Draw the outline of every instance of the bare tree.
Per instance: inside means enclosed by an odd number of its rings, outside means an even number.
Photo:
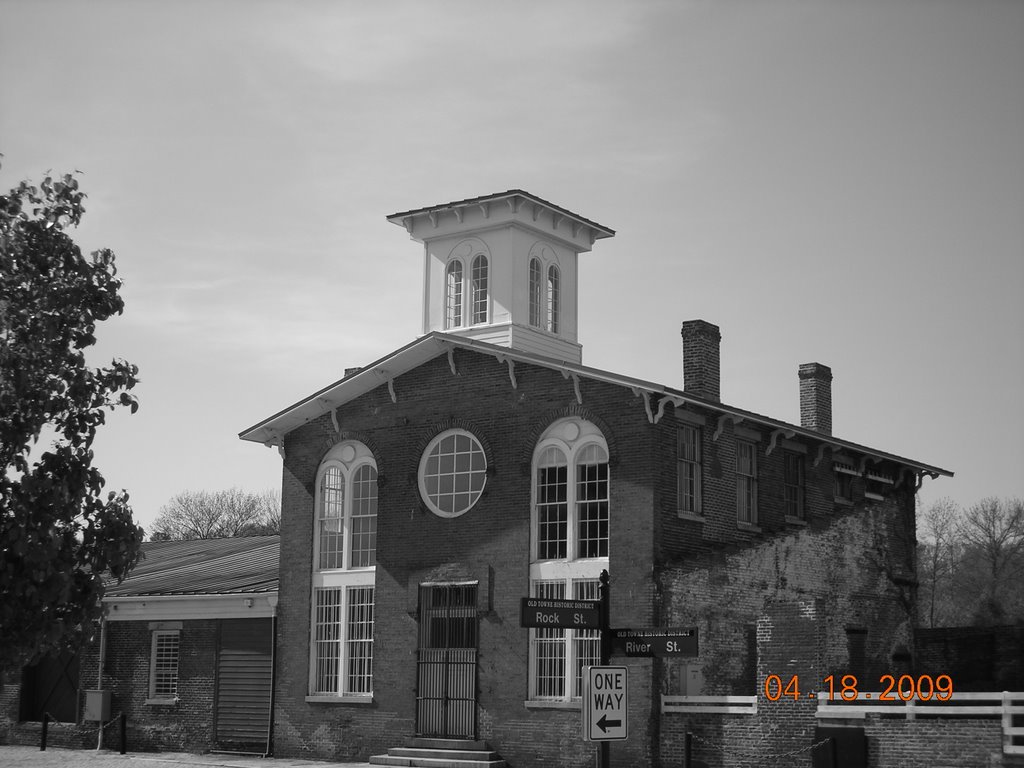
[[[280,530],[280,498],[278,492],[271,489],[261,492],[244,491],[238,488],[218,491],[185,491],[178,494],[162,507],[155,523],[151,540],[169,540],[202,539],[279,534]]]
[[[989,497],[972,506],[966,513],[958,528],[958,534],[963,544],[964,550],[957,573],[957,582],[966,592],[965,596],[974,608],[974,624],[998,624],[1024,618],[1024,515],[1024,502],[1018,498],[1003,500]]]
[[[922,622],[929,627],[946,626],[960,621],[959,611],[954,598],[953,582],[962,548],[957,531],[960,515],[958,504],[947,498],[943,498],[931,505],[919,518],[920,537],[918,548],[919,605]]]

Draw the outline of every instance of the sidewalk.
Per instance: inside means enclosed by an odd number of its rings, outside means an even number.
[[[45,751],[40,751],[36,746],[0,746],[0,768],[113,768],[207,768],[211,767],[242,768],[372,768],[368,762],[337,762],[284,758],[264,758],[248,755],[237,755],[139,752],[120,755],[117,751],[103,750],[76,750],[50,747]]]

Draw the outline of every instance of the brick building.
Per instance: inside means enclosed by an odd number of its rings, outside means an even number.
[[[92,641],[75,654],[50,655],[6,679],[0,689],[0,743],[39,744],[44,715],[49,715],[48,742],[56,746],[92,748],[100,744],[99,729],[104,728],[104,743],[111,747],[119,742],[119,715],[125,715],[127,746],[132,751],[161,750],[184,751],[241,750],[265,753],[269,748],[274,626],[279,556],[278,536],[143,543],[143,558],[125,581],[108,583],[103,601],[104,617]]]
[[[695,734],[697,755],[711,765],[754,765],[762,756],[794,753],[786,765],[809,765],[816,724],[814,692],[847,673],[871,682],[910,663],[914,590],[914,495],[923,478],[950,474],[942,469],[832,436],[830,369],[817,363],[798,366],[802,424],[790,424],[720,402],[720,329],[702,319],[682,323],[682,386],[658,384],[583,366],[577,326],[578,258],[614,231],[524,191],[502,193],[389,215],[424,249],[423,336],[243,431],[243,439],[278,447],[283,457],[281,562],[274,720],[275,755],[366,759],[418,736],[486,742],[511,765],[590,766],[594,749],[580,738],[581,669],[599,661],[599,642],[593,630],[523,628],[519,617],[522,597],[596,599],[600,573],[610,572],[610,621],[613,628],[696,628],[699,652],[683,657],[612,657],[629,669],[628,739],[610,745],[613,766],[679,765],[685,731]],[[797,678],[801,696],[765,697],[775,674],[783,685]]]

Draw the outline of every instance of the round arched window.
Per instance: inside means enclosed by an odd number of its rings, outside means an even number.
[[[487,463],[483,448],[475,436],[465,430],[451,429],[436,436],[427,447],[421,459],[419,469],[419,485],[422,498],[429,508],[437,515],[450,518],[460,516],[472,508],[479,498],[485,486]]]

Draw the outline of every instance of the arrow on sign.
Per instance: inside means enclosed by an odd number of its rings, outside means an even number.
[[[604,715],[595,723],[605,734],[609,728],[616,728],[621,727],[622,723],[621,719],[614,720],[610,720]]]

